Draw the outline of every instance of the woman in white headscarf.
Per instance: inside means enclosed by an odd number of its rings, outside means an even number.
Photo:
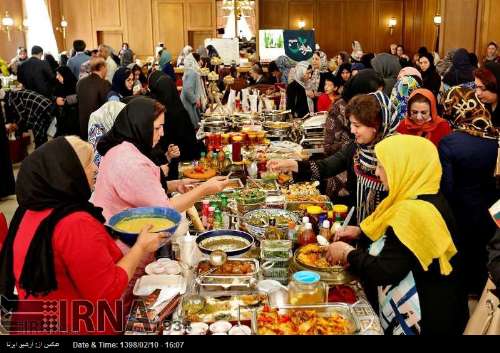
[[[306,61],[302,61],[297,64],[294,71],[293,80],[287,87],[287,109],[292,111],[292,114],[297,118],[302,118],[310,112],[308,102],[308,98],[306,94],[306,86],[307,82],[310,78],[312,70],[312,66]]]
[[[97,151],[97,144],[102,136],[111,130],[118,115],[125,106],[125,104],[119,101],[109,101],[102,106],[97,111],[93,112],[90,116],[88,127],[88,142],[92,145],[94,153],[94,164],[98,167],[102,156]]]
[[[201,78],[199,65],[200,57],[199,53],[189,53],[184,60],[183,90],[180,97],[182,102],[190,117],[192,123],[195,129],[198,127],[201,115],[201,111],[206,104],[207,98],[203,82]]]
[[[360,42],[358,41],[353,41],[352,46],[352,50],[351,59],[352,63],[361,63],[361,59],[363,55],[363,50]]]
[[[182,49],[180,54],[177,60],[177,66],[183,66],[185,58],[191,53],[193,52],[193,48],[191,46],[187,45]]]

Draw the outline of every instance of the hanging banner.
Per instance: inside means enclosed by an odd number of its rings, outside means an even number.
[[[315,35],[313,30],[284,30],[285,53],[288,57],[297,62],[309,60],[313,55],[315,47]]]

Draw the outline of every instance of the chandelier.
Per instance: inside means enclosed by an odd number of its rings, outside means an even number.
[[[234,11],[235,16],[237,20],[241,19],[241,17],[249,17],[245,15],[244,14],[244,10],[249,11],[253,10],[254,6],[254,1],[252,0],[223,0],[222,9],[225,10],[230,11]]]

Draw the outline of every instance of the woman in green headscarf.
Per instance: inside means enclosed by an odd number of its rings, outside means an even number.
[[[175,72],[173,67],[171,63],[172,59],[172,54],[165,49],[159,53],[160,58],[159,60],[159,64],[160,70],[170,77],[174,82],[176,81]]]

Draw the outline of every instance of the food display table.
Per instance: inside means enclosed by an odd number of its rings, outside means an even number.
[[[172,259],[159,259],[146,267],[147,275],[140,278],[134,289],[137,300],[129,317],[126,334],[187,335],[265,335],[270,334],[311,335],[331,335],[344,334],[367,335],[382,335],[383,331],[376,313],[367,301],[365,293],[356,278],[347,275],[330,278],[324,275],[330,268],[318,268],[317,275],[325,289],[321,294],[323,301],[294,305],[290,304],[292,295],[289,289],[289,282],[295,279],[295,272],[314,269],[314,263],[300,263],[301,259],[296,256],[304,247],[297,244],[297,239],[288,239],[287,231],[291,221],[301,227],[302,217],[312,210],[310,206],[315,206],[328,217],[332,215],[333,203],[325,196],[318,193],[316,183],[278,185],[277,180],[256,180],[250,179],[245,182],[236,183],[222,193],[201,201],[196,205],[197,211],[191,211],[202,215],[203,223],[213,229],[203,231],[193,226],[198,223],[193,220],[188,235],[183,234],[172,238]],[[212,224],[205,219],[203,207],[208,204],[222,211],[223,223]],[[218,267],[210,264],[208,254],[221,248],[230,256],[225,264]],[[268,221],[272,218],[276,224],[270,234]],[[240,244],[233,246],[233,234]]]

